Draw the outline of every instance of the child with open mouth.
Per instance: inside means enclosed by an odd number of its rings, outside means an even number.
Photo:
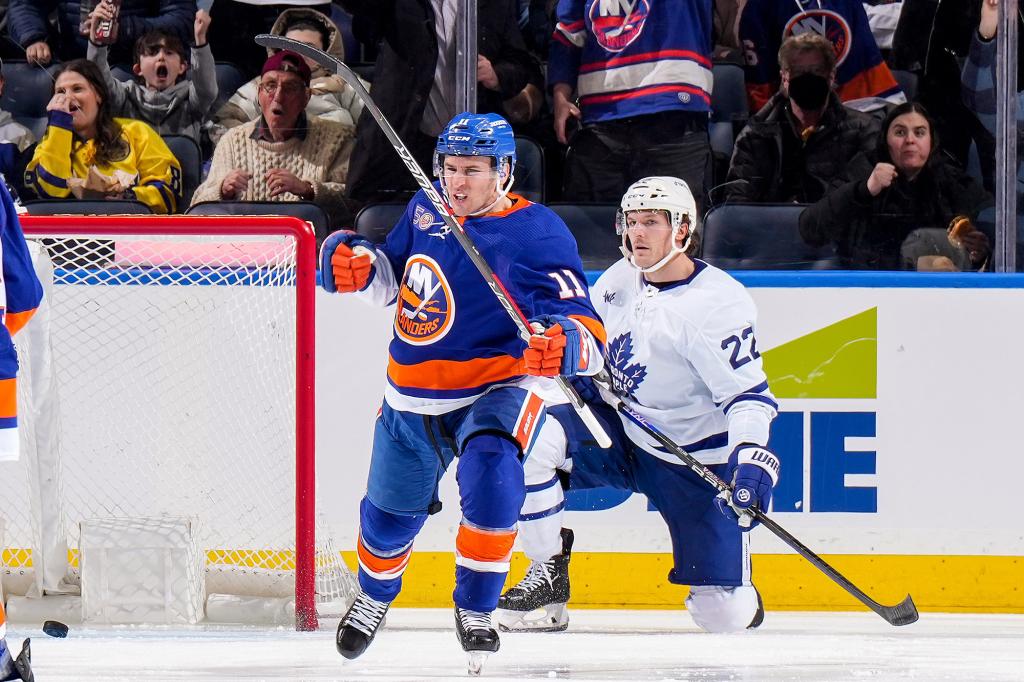
[[[112,98],[110,104],[115,116],[141,120],[152,126],[161,135],[185,135],[199,144],[202,122],[218,95],[214,57],[206,40],[211,19],[206,11],[200,10],[196,13],[190,66],[188,52],[176,34],[158,30],[149,32],[137,39],[134,50],[135,62],[131,70],[136,77],[135,81],[121,82],[111,74],[108,59],[108,46],[90,42],[86,57],[100,67]],[[102,0],[89,16],[91,24],[104,21],[116,21],[116,7],[110,0]]]

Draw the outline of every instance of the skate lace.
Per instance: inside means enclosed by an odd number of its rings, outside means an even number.
[[[550,586],[553,584],[554,568],[551,562],[532,562],[525,576],[515,587],[525,591],[529,591],[544,584]]]
[[[344,619],[344,624],[355,628],[368,635],[372,636],[387,611],[389,603],[375,600],[361,593]]]
[[[488,612],[482,612],[463,609],[459,609],[458,613],[463,629],[467,632],[480,629],[488,630],[492,628],[491,614]]]

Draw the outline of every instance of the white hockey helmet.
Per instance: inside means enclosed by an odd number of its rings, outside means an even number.
[[[679,253],[685,253],[691,242],[693,233],[697,224],[697,209],[695,200],[687,184],[679,178],[668,176],[649,176],[634,182],[626,191],[622,198],[616,218],[616,232],[622,239],[621,250],[628,261],[643,272],[650,272],[661,268]],[[633,211],[655,211],[660,210],[667,212],[671,231],[670,252],[656,264],[643,268],[636,266],[633,260],[627,232],[626,214]],[[681,246],[676,246],[676,238],[685,223],[688,227],[686,238]]]

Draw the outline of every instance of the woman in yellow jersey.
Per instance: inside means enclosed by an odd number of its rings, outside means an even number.
[[[126,188],[118,186],[104,195],[112,199],[135,199],[149,206],[154,213],[174,213],[181,195],[181,166],[159,135],[146,123],[132,119],[114,118],[108,104],[110,98],[101,73],[96,65],[82,58],[66,63],[56,77],[53,97],[47,106],[49,114],[48,126],[26,170],[25,184],[43,198],[72,199],[72,178],[87,179],[93,166],[98,173],[110,177],[136,176],[135,182]]]

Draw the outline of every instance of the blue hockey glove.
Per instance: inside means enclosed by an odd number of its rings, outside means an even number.
[[[604,404],[597,386],[592,378],[588,376],[575,376],[570,378],[569,382],[585,402],[589,403]]]
[[[736,447],[729,457],[727,468],[727,482],[732,483],[732,491],[723,491],[716,497],[715,502],[722,513],[731,518],[738,518],[738,523],[742,531],[747,532],[759,523],[745,511],[756,504],[758,509],[766,511],[770,502],[773,488],[778,480],[780,465],[778,458],[765,447],[745,443]]]
[[[523,357],[527,374],[537,376],[574,376],[589,365],[585,338],[577,322],[563,316],[555,315],[543,315],[533,318],[529,321],[534,333],[530,338]]]
[[[363,290],[371,283],[374,274],[373,263],[376,257],[375,247],[371,241],[352,231],[343,230],[332,233],[323,243],[320,250],[321,283],[323,288],[330,293],[340,292],[344,293]]]

